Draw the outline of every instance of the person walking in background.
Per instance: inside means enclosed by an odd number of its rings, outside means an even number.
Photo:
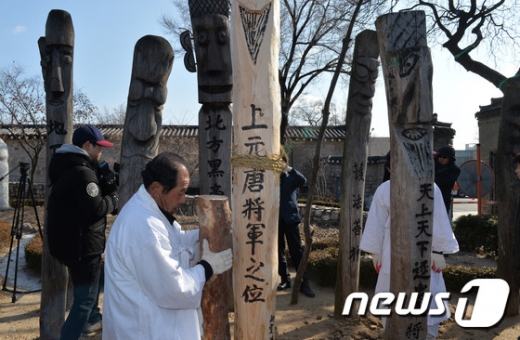
[[[449,216],[451,216],[452,191],[456,181],[461,171],[460,168],[455,165],[455,150],[449,146],[442,146],[437,152],[434,157],[435,163],[435,182],[441,191],[444,203]]]
[[[103,306],[104,319],[103,340],[118,339],[151,339],[201,340],[202,315],[200,309],[203,286],[214,274],[221,274],[232,267],[232,252],[230,248],[218,253],[211,252],[207,240],[203,241],[202,261],[200,260],[199,229],[183,231],[173,215],[186,201],[186,194],[190,180],[188,169],[181,157],[165,151],[147,163],[141,174],[143,183],[138,190],[124,206],[114,223],[109,235],[105,259],[105,284]]]
[[[391,224],[390,215],[391,207],[390,180],[386,180],[377,188],[372,202],[360,244],[360,249],[371,254],[378,277],[374,294],[390,291],[391,257]],[[445,292],[446,288],[442,273],[446,266],[444,254],[459,252],[459,246],[451,228],[451,224],[441,200],[442,195],[438,186],[434,184],[434,195],[432,241],[430,291],[433,296],[441,292]],[[451,316],[448,304],[444,301],[446,310],[445,314],[437,316],[428,315],[427,324],[427,339],[435,339],[441,322],[446,320]],[[390,164],[390,154],[387,154],[387,159],[385,167],[389,174],[391,173]],[[429,308],[433,309],[438,308],[433,300]],[[386,323],[386,317],[383,317],[383,327]]]
[[[82,334],[91,334],[102,329],[102,318],[98,304],[100,287],[99,282],[101,266],[101,256],[105,248],[106,214],[116,213],[118,206],[117,185],[115,181],[115,175],[102,177],[98,175],[99,162],[103,147],[112,147],[113,144],[105,140],[99,130],[93,126],[86,125],[75,130],[72,138],[73,144],[65,144],[58,149],[51,159],[49,166],[49,176],[51,183],[51,191],[47,208],[48,222],[46,230],[51,254],[67,266],[73,286],[73,303],[68,316],[61,330],[61,340],[79,339]]]
[[[297,271],[301,261],[303,250],[300,234],[299,225],[301,221],[301,216],[299,213],[297,199],[297,189],[303,186],[306,182],[306,178],[297,170],[287,165],[286,171],[281,174],[280,183],[279,227],[278,234],[278,272],[281,278],[281,282],[277,288],[280,292],[291,287],[291,279],[285,254],[285,239],[287,242],[292,263]],[[306,271],[300,288],[300,292],[309,297],[315,297],[314,291],[310,288],[308,276]],[[287,158],[283,157],[284,162],[287,162]]]

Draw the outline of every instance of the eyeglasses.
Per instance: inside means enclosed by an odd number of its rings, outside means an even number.
[[[443,155],[439,155],[438,158],[442,158],[446,159],[450,157]]]

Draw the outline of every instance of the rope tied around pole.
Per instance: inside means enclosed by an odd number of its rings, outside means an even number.
[[[268,152],[267,156],[251,155],[240,155],[234,152],[231,158],[231,165],[235,167],[242,167],[251,168],[257,170],[271,170],[276,172],[281,173],[285,172],[288,165],[283,159],[285,157],[287,160],[287,155],[282,146],[280,149],[280,154],[272,154]]]

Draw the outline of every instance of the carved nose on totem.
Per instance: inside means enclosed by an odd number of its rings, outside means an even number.
[[[63,82],[62,83],[61,71],[61,67],[57,66],[59,67],[53,67],[52,76],[50,86],[51,93],[52,92],[56,94],[60,94],[64,93]]]

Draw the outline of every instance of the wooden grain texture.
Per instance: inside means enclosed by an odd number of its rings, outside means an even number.
[[[514,171],[516,167],[514,160],[515,155],[520,152],[520,97],[517,92],[520,87],[520,80],[510,78],[501,89],[504,92],[498,142],[496,183],[497,187],[497,196],[499,204],[498,249],[497,277],[504,279],[509,284],[510,290],[505,315],[514,316],[519,314],[520,264],[520,184]]]
[[[48,169],[52,156],[57,148],[64,144],[72,142],[73,126],[73,90],[74,30],[71,16],[68,12],[60,10],[51,10],[46,21],[45,36],[38,40],[41,58],[41,63],[46,95],[47,134],[46,169]],[[66,267],[52,256],[49,251],[48,239],[45,227],[44,227],[42,257],[42,286],[40,316],[40,340],[59,339],[61,328],[65,320],[65,313],[68,273]],[[49,177],[47,173],[46,180],[45,204],[47,204],[51,189]],[[44,225],[47,226],[48,216],[45,212]]]
[[[247,340],[274,339],[274,323],[276,307],[278,216],[279,196],[279,174],[259,166],[255,169],[247,165],[233,165],[233,227],[235,318],[234,335],[236,339]],[[279,38],[279,1],[233,1],[231,18],[232,30],[233,92],[233,152],[241,159],[246,159],[249,155],[267,159],[280,153],[280,98],[278,76]]]
[[[429,50],[426,44],[424,13],[411,11],[386,15],[378,18],[376,24],[386,89],[391,142],[391,271],[390,291],[397,295],[400,291],[409,294],[413,292],[426,292],[430,290],[431,249],[433,222],[433,193],[434,169],[432,153],[433,142],[432,123],[432,94],[431,90],[432,64]],[[425,339],[427,332],[427,316],[411,316],[403,317],[393,313],[387,320],[384,339]]]
[[[203,339],[208,340],[223,340],[230,339],[230,328],[228,315],[229,307],[229,296],[231,295],[232,289],[231,271],[219,275],[215,275],[205,284],[202,295],[201,306],[203,317]],[[196,206],[196,210],[199,218],[200,236],[199,236],[202,252],[202,241],[207,238],[211,252],[218,252],[223,251],[231,247],[232,243],[230,229],[231,231],[231,213],[228,202],[228,198],[224,196],[210,195],[201,195],[197,197]]]
[[[356,37],[348,97],[346,119],[346,128],[342,162],[341,191],[340,204],[341,208],[339,234],[340,242],[340,250],[338,262],[338,270],[334,313],[338,316],[342,314],[344,302],[347,297],[351,293],[358,291],[359,285],[360,252],[359,248],[363,222],[363,207],[368,149],[372,111],[372,98],[375,92],[375,83],[378,73],[379,61],[379,49],[376,32],[367,30],[362,32]]]

